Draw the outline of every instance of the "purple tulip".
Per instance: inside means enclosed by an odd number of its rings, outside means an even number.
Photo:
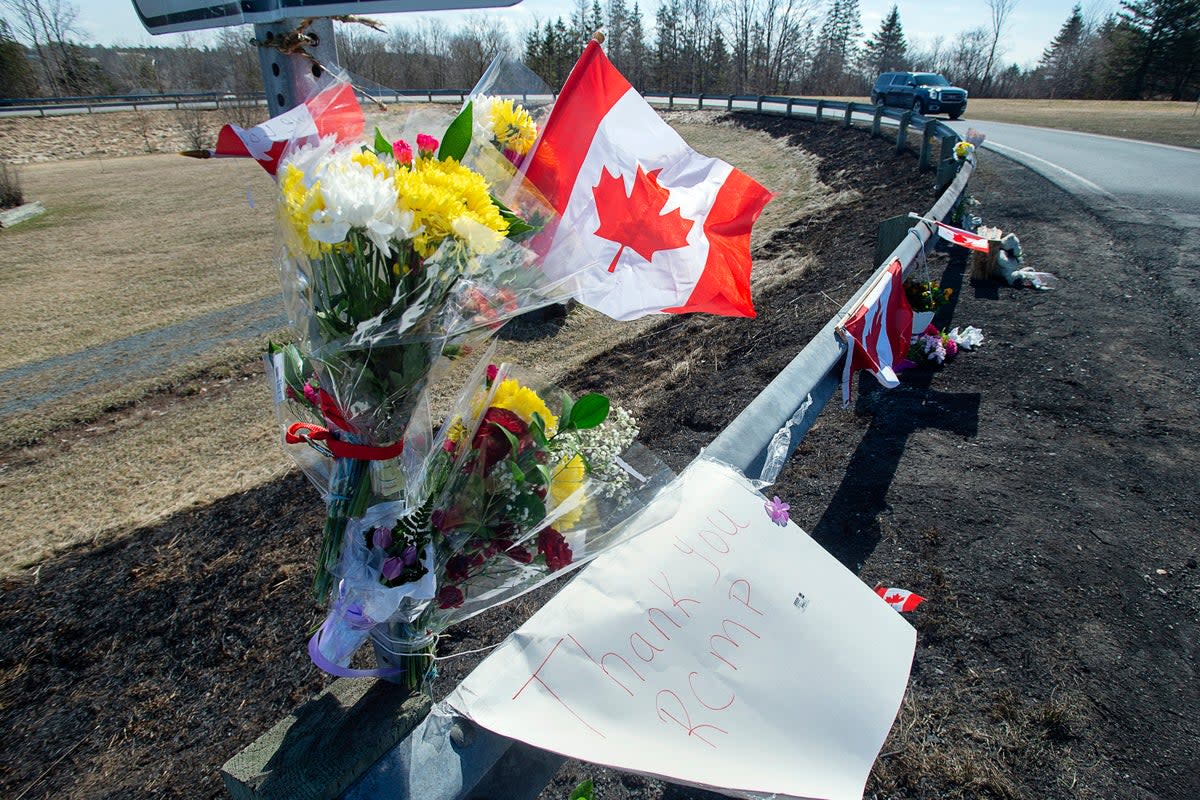
[[[393,542],[392,531],[388,528],[380,526],[374,529],[372,540],[374,548],[385,549],[391,546]]]
[[[382,574],[385,579],[389,581],[396,579],[400,575],[403,570],[405,565],[402,558],[398,557],[390,557],[383,562],[382,569]]]
[[[410,567],[417,563],[417,547],[411,544],[405,548],[401,556],[403,564]]]

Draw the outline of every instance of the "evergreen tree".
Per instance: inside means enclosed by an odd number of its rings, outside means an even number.
[[[16,40],[6,22],[0,18],[0,97],[13,98],[34,97],[40,94],[35,71],[24,46]]]
[[[1043,80],[1051,96],[1079,97],[1082,91],[1083,75],[1080,70],[1087,32],[1080,5],[1076,4],[1055,38],[1043,52],[1039,65]]]
[[[642,15],[639,4],[636,0],[628,17],[628,25],[624,43],[625,51],[623,72],[632,85],[640,90],[645,91],[648,78],[648,52],[646,44]]]
[[[1118,28],[1119,35],[1115,37],[1113,57],[1123,75],[1127,95],[1136,99],[1166,95],[1172,100],[1193,99],[1200,84],[1200,0],[1122,0]]]
[[[863,64],[866,72],[873,77],[881,72],[907,69],[907,46],[898,11],[898,6],[893,5],[888,15],[882,22],[879,29],[874,36],[865,43],[863,51]]]
[[[681,65],[682,33],[680,29],[681,7],[680,0],[662,0],[656,13],[656,35],[654,59],[654,74],[655,88],[660,91],[673,92],[680,88],[679,74]]]
[[[814,65],[817,91],[824,93],[843,93],[859,81],[848,72],[856,60],[858,41],[862,35],[861,17],[858,0],[831,0],[828,12],[818,35],[819,46]]]

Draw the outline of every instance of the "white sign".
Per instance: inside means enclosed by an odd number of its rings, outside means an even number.
[[[503,7],[515,5],[521,0],[333,0],[327,2],[313,0],[133,0],[133,5],[144,27],[152,34],[158,34],[248,24],[268,23],[290,18],[322,17],[357,14],[364,15],[387,13]]]
[[[594,561],[471,674],[447,700],[462,713],[495,732],[570,757],[726,791],[836,800],[861,798],[868,773],[890,729],[904,693],[915,646],[915,631],[888,605],[793,523],[781,527],[770,520],[761,495],[735,470],[700,459],[653,504],[678,504],[675,514]]]

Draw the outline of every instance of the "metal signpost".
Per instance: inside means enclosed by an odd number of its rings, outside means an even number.
[[[332,81],[328,71],[338,66],[331,16],[504,7],[517,4],[521,0],[345,0],[330,2],[317,0],[131,0],[144,27],[153,35],[252,24],[259,49],[260,64],[270,117],[275,116],[299,104]]]

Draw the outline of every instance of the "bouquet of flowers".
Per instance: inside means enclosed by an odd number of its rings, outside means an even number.
[[[913,340],[909,353],[909,359],[913,364],[942,365],[948,359],[957,355],[960,350],[971,350],[983,342],[982,332],[970,325],[961,330],[957,327],[950,331],[942,331],[932,324]]]
[[[388,138],[376,129],[372,142],[347,142],[327,137],[287,149],[277,174],[282,238],[281,270],[290,318],[302,337],[298,344],[274,348],[270,358],[277,386],[277,405],[290,443],[309,443],[316,451],[297,453],[297,459],[326,495],[327,515],[314,585],[314,598],[324,602],[332,588],[332,575],[348,520],[360,518],[374,501],[396,499],[418,506],[425,500],[405,488],[415,464],[422,462],[431,427],[423,390],[449,360],[469,352],[513,315],[567,298],[564,281],[549,282],[525,241],[551,214],[512,172],[490,181],[470,166],[469,152],[497,152],[492,141],[477,142],[469,103],[438,139],[422,131],[413,138]]]
[[[934,311],[949,301],[953,293],[953,289],[941,287],[939,281],[933,280],[921,280],[909,278],[904,284],[906,296],[914,312]]]
[[[393,500],[376,503],[348,523],[335,573],[340,580],[329,615],[308,647],[315,663],[333,674],[362,674],[344,669],[354,652],[370,637],[382,668],[370,674],[397,680],[413,690],[422,687],[431,675],[437,635],[449,625],[531,589],[598,554],[621,538],[614,522],[638,509],[642,498],[669,479],[669,474],[653,457],[633,445],[638,430],[632,416],[597,393],[573,399],[562,391],[536,391],[507,367],[480,363],[414,474],[427,499],[419,506]]]

